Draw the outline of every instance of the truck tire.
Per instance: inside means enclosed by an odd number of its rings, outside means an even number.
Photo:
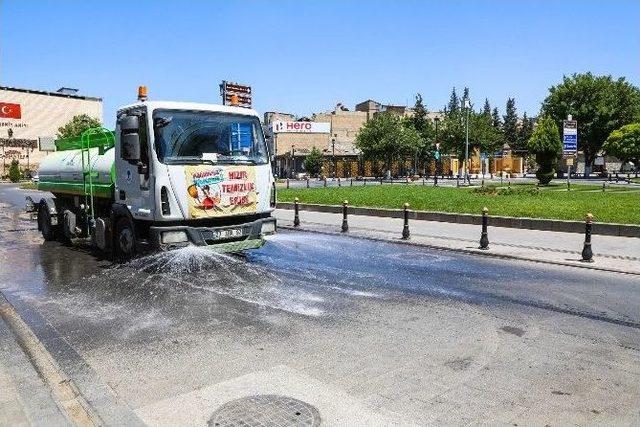
[[[114,240],[113,245],[115,260],[123,262],[129,260],[135,255],[136,249],[136,243],[135,234],[132,221],[126,217],[120,217],[116,222],[114,230]]]
[[[57,236],[57,227],[52,224],[52,220],[49,208],[46,203],[40,203],[38,211],[38,215],[37,219],[39,228],[45,241],[52,241],[56,240]]]

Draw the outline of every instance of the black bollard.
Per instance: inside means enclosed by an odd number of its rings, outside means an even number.
[[[300,223],[299,214],[299,199],[296,197],[294,200],[294,224],[293,222],[294,227],[299,227]]]
[[[367,183],[366,177],[363,177],[363,186],[366,186],[366,181]]]
[[[438,174],[434,175],[434,187],[437,187],[438,185],[438,177],[437,175]]]
[[[407,240],[410,238],[409,221],[409,205],[410,204],[406,203],[403,205],[404,211],[404,222],[402,234],[402,239]]]
[[[289,189],[289,180],[287,177],[286,182],[286,188]]]
[[[602,187],[602,191],[605,192],[606,186],[606,182],[603,182]]]
[[[511,188],[511,184],[509,180],[508,182],[508,190],[512,189]]]
[[[456,178],[456,187],[459,187],[459,175],[457,175]]]
[[[338,182],[338,187],[341,187],[341,180],[339,176],[337,180]]]
[[[307,177],[306,182],[306,187],[309,188],[310,186],[310,182],[309,177]]]
[[[341,232],[345,233],[348,232],[347,212],[347,208],[348,202],[349,201],[345,200],[343,202],[343,219],[341,228]]]
[[[384,184],[383,183],[383,179],[381,176],[380,181],[380,185]]]
[[[585,224],[585,239],[583,248],[582,253],[582,262],[593,262],[593,254],[591,246],[591,239],[592,227],[593,215],[589,212],[586,217]]]
[[[324,181],[324,186],[326,189],[327,185],[327,180],[325,176]]]
[[[482,211],[482,230],[479,249],[484,250],[488,250],[489,246],[488,231],[487,232],[488,224],[488,208],[484,207]]]
[[[353,178],[351,178],[350,181],[350,185],[352,188],[353,184]]]
[[[481,187],[484,188],[484,179],[482,179],[481,182]]]
[[[422,180],[422,184],[424,187],[425,183],[425,177],[423,174]]]

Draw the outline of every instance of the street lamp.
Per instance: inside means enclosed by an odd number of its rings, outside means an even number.
[[[292,164],[291,177],[294,178],[295,176],[295,145],[292,145],[291,150]]]
[[[469,150],[469,120],[470,102],[468,98],[464,98],[464,106],[466,109],[466,134],[465,157],[465,165],[464,169],[465,175],[465,180],[470,183],[469,178],[468,170]]]
[[[437,176],[439,169],[439,157],[440,157],[439,153],[438,132],[438,126],[440,119],[440,117],[436,117],[434,118],[435,126],[435,144],[436,152],[435,167],[434,176],[437,184]]]
[[[333,177],[335,180],[336,176],[336,170],[337,168],[335,158],[335,138],[332,138],[332,155],[333,173]]]

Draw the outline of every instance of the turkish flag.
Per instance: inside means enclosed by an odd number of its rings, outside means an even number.
[[[4,118],[21,119],[21,108],[20,104],[17,104],[0,102],[0,118]]]

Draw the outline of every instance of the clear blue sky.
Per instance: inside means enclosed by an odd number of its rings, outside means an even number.
[[[515,97],[519,113],[536,114],[549,86],[561,80],[563,74],[588,71],[625,77],[640,85],[640,1],[553,1],[549,0],[513,1],[217,1],[206,2],[156,1],[36,1],[0,0],[0,85],[49,90],[64,86],[81,88],[81,93],[104,98],[105,123],[112,126],[115,108],[134,100],[138,84],[148,85],[151,98],[219,103],[218,83],[223,79],[251,84],[254,89],[254,107],[259,111],[283,111],[302,115],[329,110],[339,100],[351,108],[358,102],[370,98],[387,103],[412,104],[415,93],[422,93],[430,110],[439,109],[447,102],[451,88],[469,86],[474,103],[480,106],[486,97],[502,111],[507,97]]]

